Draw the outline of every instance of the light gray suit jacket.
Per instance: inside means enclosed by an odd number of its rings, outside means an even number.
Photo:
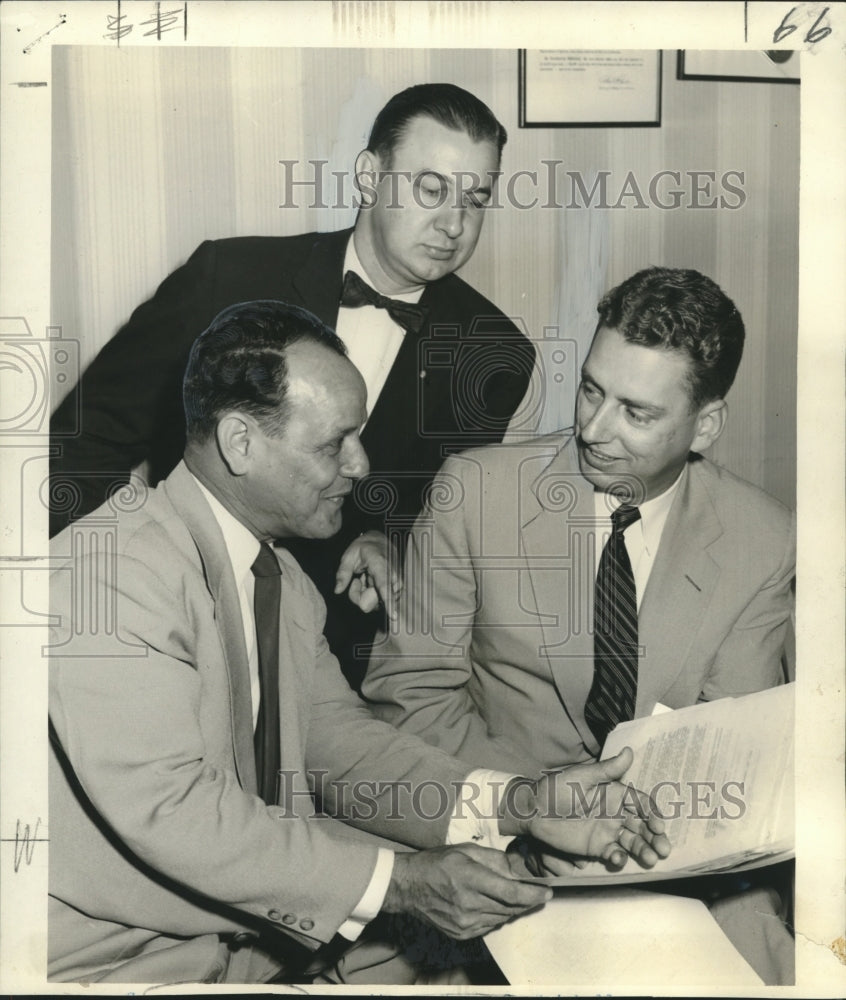
[[[467,451],[446,461],[410,538],[399,624],[376,645],[362,691],[377,715],[478,766],[536,771],[594,757],[599,750],[582,712],[593,677],[592,599],[597,539],[593,489],[580,474],[571,431],[528,442]],[[767,688],[781,682],[783,648],[791,614],[795,551],[794,520],[786,508],[761,491],[701,457],[691,456],[669,513],[639,613],[640,650],[636,717],[650,714],[658,701],[672,708]]]
[[[373,718],[345,683],[322,635],[324,607],[313,586],[290,555],[279,552],[283,573],[280,648],[280,737],[284,795],[277,806],[267,806],[256,794],[249,670],[236,585],[218,525],[186,467],[182,463],[137,511],[118,513],[108,503],[59,535],[53,549],[68,561],[52,575],[51,687],[49,974],[52,978],[150,982],[215,980],[221,973],[220,935],[251,931],[292,936],[311,950],[330,940],[357,904],[369,882],[377,856],[377,839],[329,818],[316,818],[305,770],[327,773],[321,781],[325,811],[340,809],[337,782],[346,782],[346,810],[357,804],[349,794],[356,781],[385,782],[385,792],[361,810],[369,831],[419,847],[443,845],[452,802],[444,812],[441,794],[428,786],[418,811],[439,818],[424,821],[400,806],[405,818],[389,818],[389,783],[400,778],[415,787],[436,778],[450,797],[470,768]]]

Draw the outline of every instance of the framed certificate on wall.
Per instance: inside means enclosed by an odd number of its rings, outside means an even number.
[[[519,125],[526,128],[583,127],[653,127],[661,124],[661,95],[662,53],[658,50],[523,50],[518,51],[519,85]]]
[[[685,80],[714,80],[744,82],[800,83],[800,52],[788,48],[766,51],[744,50],[715,51],[707,50],[680,50],[678,54],[677,78]]]

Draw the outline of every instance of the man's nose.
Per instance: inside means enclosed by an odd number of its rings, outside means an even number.
[[[440,211],[436,221],[436,227],[447,235],[452,239],[457,239],[463,233],[464,227],[464,217],[466,209],[450,203],[449,198]]]
[[[369,471],[369,460],[360,440],[356,439],[345,444],[345,450],[343,462],[340,471],[344,477],[354,480],[363,478]]]
[[[609,405],[605,401],[589,411],[583,409],[580,415],[580,434],[587,444],[609,441],[613,434],[613,419]]]

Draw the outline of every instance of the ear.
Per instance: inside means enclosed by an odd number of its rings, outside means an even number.
[[[696,434],[691,446],[692,451],[701,452],[713,445],[722,433],[728,416],[727,403],[722,399],[709,401],[700,408],[696,428]]]
[[[247,472],[256,449],[256,424],[249,416],[238,412],[232,412],[224,415],[218,422],[216,429],[216,438],[219,454],[233,476],[242,476]]]
[[[365,148],[358,155],[355,162],[355,184],[361,196],[361,206],[366,208],[374,204],[377,196],[376,191],[379,182],[380,162],[378,155]]]

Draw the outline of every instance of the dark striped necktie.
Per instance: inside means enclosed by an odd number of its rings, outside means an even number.
[[[262,543],[260,551],[251,568],[255,578],[254,605],[260,688],[260,703],[254,739],[258,794],[269,804],[276,804],[278,773],[280,768],[278,670],[279,625],[281,590],[281,566],[268,543]]]
[[[625,529],[640,518],[639,508],[624,504],[611,514],[612,531],[601,555],[595,586],[594,621],[594,677],[585,707],[585,718],[601,747],[610,731],[619,723],[633,718],[637,688],[638,653],[638,632],[636,588],[631,565],[624,538]]]

